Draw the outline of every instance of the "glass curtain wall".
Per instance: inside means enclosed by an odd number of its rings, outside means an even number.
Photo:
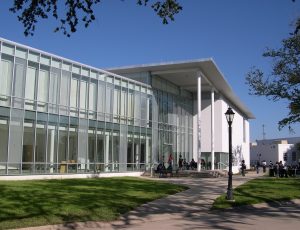
[[[82,65],[19,45],[0,40],[0,144],[0,173],[5,175],[10,174],[51,174],[105,172],[141,171],[150,169],[151,164],[160,161],[167,163],[171,154],[175,165],[180,154],[190,161],[192,137],[191,115],[192,107],[188,92],[183,93],[170,83],[152,76],[152,86],[137,82]]]
[[[153,97],[151,102],[152,118],[152,146],[153,158],[152,162],[156,163],[161,162],[167,167],[171,164],[175,169],[178,165],[178,160],[180,155],[188,162],[192,160],[192,142],[193,138],[192,117],[192,95],[186,91],[181,90],[176,86],[171,83],[156,76],[152,76]]]
[[[9,118],[8,116],[4,116],[4,111],[2,111],[3,116],[0,116],[0,175],[8,173],[7,172],[7,157],[8,139],[8,126]],[[7,110],[6,113],[8,112]],[[1,106],[0,108],[1,110]]]
[[[105,144],[105,131],[104,124],[99,122],[98,125],[96,139],[97,146],[96,149],[96,171],[99,172],[103,172],[104,170],[104,162]]]
[[[11,109],[10,114],[9,130],[8,151],[8,174],[20,174],[21,172],[22,155],[23,145],[23,132],[24,110],[16,109]]]
[[[49,115],[48,125],[47,150],[47,162],[48,164],[46,168],[47,169],[47,173],[58,173],[58,161],[59,163],[58,154],[58,140],[59,129],[58,120],[58,116],[53,115]]]
[[[37,113],[36,128],[36,133],[35,140],[36,138],[35,147],[35,169],[36,173],[40,174],[45,172],[46,168],[46,164],[47,146],[47,115],[42,113]]]
[[[1,55],[0,72],[0,83],[1,81],[0,88],[0,106],[10,106],[10,101],[11,91],[13,79],[13,57],[8,55],[3,54]]]
[[[89,124],[88,135],[88,156],[87,160],[88,164],[87,167],[87,171],[96,172],[96,167],[95,163],[97,162],[96,155],[97,144],[96,139],[97,141],[96,130],[96,122],[92,121],[91,120]]]
[[[35,131],[34,133],[35,127],[35,122],[34,115],[30,118],[29,114],[25,114],[27,115],[24,120],[23,142],[23,149],[22,162],[22,166],[23,174],[27,173],[29,174],[33,172],[34,172],[34,161],[35,149],[32,147],[35,146],[34,140],[35,142]]]

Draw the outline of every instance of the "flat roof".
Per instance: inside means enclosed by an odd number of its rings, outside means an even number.
[[[130,74],[144,72],[148,72],[152,75],[156,75],[173,83],[178,86],[191,92],[197,92],[197,75],[199,71],[205,76],[201,78],[201,85],[202,91],[209,91],[213,88],[232,104],[243,114],[249,119],[255,119],[255,117],[252,113],[247,107],[239,98],[234,92],[212,58],[208,58],[206,59],[201,59],[185,61],[175,62],[168,62],[149,64],[130,66],[112,68],[106,69],[110,72],[122,75],[123,74]]]

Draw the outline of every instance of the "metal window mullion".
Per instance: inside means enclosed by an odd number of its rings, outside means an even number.
[[[53,163],[56,165],[56,173],[58,173],[58,168],[59,150],[59,139],[60,133],[59,129],[60,125],[60,110],[61,102],[60,98],[61,94],[61,86],[62,72],[62,68],[59,68],[60,76],[59,74],[57,85],[58,83],[57,88],[58,92],[57,99],[57,103],[56,103],[58,110],[57,109],[58,122],[57,120],[55,129],[56,135],[56,162]]]
[[[10,115],[8,121],[9,121],[8,126],[8,138],[7,155],[6,171],[6,175],[8,175],[8,169],[10,149],[10,144],[9,146],[11,135],[11,129],[10,125],[11,121],[12,109],[13,89],[14,77],[15,79],[14,74],[15,57],[14,55],[12,65],[12,77],[11,81],[10,96]]]
[[[90,108],[89,108],[90,92],[89,94],[90,90],[91,82],[91,78],[92,77],[88,76],[87,89],[87,95],[86,93],[87,99],[86,105],[87,121],[86,134],[87,138],[86,149],[86,164],[88,164],[89,160],[89,119],[90,121],[89,114]]]
[[[34,146],[33,151],[33,172],[35,173],[36,155],[36,132],[37,116],[37,111],[35,111],[35,120],[33,124],[34,135],[33,148]]]
[[[86,147],[85,145],[86,151],[86,165],[88,164],[87,161],[88,163],[89,157],[89,147],[88,149],[89,143],[88,145],[89,141],[89,119],[88,117],[86,123],[87,125],[85,130],[86,132]],[[78,143],[79,145],[79,140]]]
[[[24,122],[25,112],[23,108],[23,118],[21,122],[22,122],[22,133],[21,146],[23,147],[24,132]],[[19,165],[21,165],[20,170],[20,174],[22,174],[22,165],[23,161],[22,163],[22,157],[23,153],[21,151],[21,159],[20,160],[21,164]]]
[[[96,156],[97,158],[97,147],[98,149],[97,140],[97,134],[98,128],[97,130],[98,123],[96,120],[96,126],[94,127],[95,129],[94,128],[95,134],[94,136],[95,140],[95,150],[93,155],[94,161],[94,171],[97,172],[96,168],[96,164],[98,163]]]
[[[80,123],[81,115],[81,103],[80,99],[81,95],[81,85],[82,77],[79,73],[79,78],[77,86],[77,94],[76,92],[77,98],[77,108],[76,108],[78,112],[77,115],[78,119],[77,124],[77,136],[76,134],[76,130],[75,128],[75,133],[77,140],[77,145],[76,149],[77,153],[77,157],[76,162],[77,162],[76,173],[78,173],[78,168],[79,152],[79,137],[81,126],[80,127],[81,121]],[[80,72],[81,74],[81,69]]]
[[[20,108],[23,110],[23,116],[22,127],[22,131],[21,146],[23,147],[24,131],[24,116],[25,112],[24,107],[25,109],[25,100],[23,100],[23,107]],[[20,170],[20,174],[22,174],[22,163],[23,165],[22,157],[23,153],[21,151],[20,167],[21,165]],[[16,50],[16,46],[13,47],[15,47],[14,52],[14,63],[16,62],[16,58],[15,56]],[[15,75],[14,70],[16,68],[13,68],[13,78],[12,82],[14,82],[15,79],[14,76]],[[25,81],[26,83],[26,74],[25,76]],[[25,88],[25,84],[23,85]],[[27,64],[27,59],[26,62]]]
[[[96,115],[96,116],[95,120],[98,121],[98,110],[99,112],[98,103],[98,95],[99,83],[98,74],[96,74],[96,80],[95,78],[96,86],[96,93],[95,97],[96,103],[95,101],[96,105],[95,111]],[[97,125],[97,122],[96,123]]]
[[[104,140],[102,141],[104,142],[103,145],[103,158],[104,170],[105,172],[105,166],[106,158],[105,160],[106,156],[105,158],[106,154],[105,152],[106,148],[106,123],[104,119],[103,137]]]
[[[119,124],[119,145],[118,160],[118,165],[117,163],[118,168],[118,172],[120,172],[120,151],[122,151],[120,147],[121,145],[121,124]],[[122,140],[123,144],[124,147],[124,140]]]
[[[142,135],[141,132],[141,119],[140,119],[139,134],[139,153],[138,157],[139,155],[138,160],[138,169],[140,169],[141,163],[141,138],[142,140],[141,135]],[[141,98],[140,99],[141,101]],[[141,106],[141,103],[140,104]]]
[[[81,88],[82,77],[83,76],[79,75],[79,79],[77,87],[77,92],[78,92],[77,96],[77,100],[78,118],[80,118],[81,110],[81,93],[82,95]],[[78,124],[79,126],[79,123]]]
[[[45,149],[45,158],[44,163],[45,165],[44,172],[46,172],[47,165],[48,161],[47,162],[48,152],[48,136],[49,128],[48,130],[49,118],[49,110],[50,94],[50,88],[48,88],[47,103],[46,101],[47,107],[46,107],[47,109],[47,113],[46,111],[47,117],[47,121],[45,122],[46,128],[45,126],[46,130],[46,135],[45,142],[46,140]],[[50,61],[49,71],[48,78],[49,76],[48,80],[48,84],[50,87],[51,77],[51,58]]]
[[[7,133],[8,137],[7,148],[6,147],[7,151],[6,155],[7,157],[6,164],[6,168],[5,170],[7,176],[8,173],[8,161],[9,157],[8,159],[9,155],[8,156],[9,152],[9,138],[10,140],[9,135],[10,125],[11,111],[10,112],[10,117],[7,118]]]
[[[48,139],[49,135],[49,107],[48,109],[47,117],[46,126],[46,135],[45,142],[46,140],[45,151],[45,162],[44,160],[45,166],[44,170],[45,172],[48,170],[46,170],[48,163],[48,146],[49,142],[48,144],[49,137]],[[50,167],[50,164],[49,165]]]
[[[66,171],[68,174],[68,166],[69,152],[69,145],[70,131],[70,113],[68,116],[68,121],[67,128],[68,126],[67,135],[67,151],[66,158],[66,162],[67,168],[66,166]]]
[[[61,83],[62,73],[62,69],[59,69],[60,75],[59,73],[57,84],[57,92],[56,105],[58,109],[57,108],[57,113],[59,116],[60,112],[60,107],[61,103],[60,98],[61,94],[60,90],[61,92]]]
[[[24,137],[24,132],[25,128],[24,128],[25,112],[25,93],[26,85],[27,71],[28,63],[28,59],[26,59],[25,74],[24,81],[25,79],[25,84],[23,85],[24,89],[24,93],[23,106],[22,111],[23,109],[23,120],[22,124],[23,124],[22,130],[22,134],[21,145],[23,149]],[[23,151],[21,154],[21,167],[20,169],[22,175],[23,158]],[[28,56],[28,52],[29,52],[27,49],[27,58]]]
[[[86,95],[86,108],[87,118],[89,118],[89,113],[90,109],[89,105],[90,97],[90,92],[91,82],[91,78],[92,77],[88,76]]]

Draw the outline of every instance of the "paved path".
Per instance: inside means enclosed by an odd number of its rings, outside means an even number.
[[[211,211],[209,210],[215,198],[226,191],[228,178],[172,178],[170,179],[159,179],[181,184],[188,185],[191,189],[143,205],[123,216],[117,221],[107,223],[99,222],[75,223],[64,225],[56,225],[22,229],[25,230],[35,230],[58,229],[62,230],[75,229],[131,229],[135,230],[140,229],[146,230],[185,229],[189,230],[198,229],[222,229],[227,230],[240,229],[244,230],[253,229],[261,229],[265,230],[270,229],[282,229],[286,230],[293,229],[299,229],[300,223],[300,200],[295,200],[291,202],[283,202],[270,205],[268,204],[261,204],[247,207],[231,209],[224,211]],[[250,172],[246,177],[236,176],[233,177],[233,186],[235,187],[259,175]]]

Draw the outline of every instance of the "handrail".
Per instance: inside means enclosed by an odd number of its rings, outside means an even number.
[[[228,165],[226,165],[226,164],[222,162],[218,162],[218,169],[221,169],[221,165],[225,167],[224,168],[228,167]]]

